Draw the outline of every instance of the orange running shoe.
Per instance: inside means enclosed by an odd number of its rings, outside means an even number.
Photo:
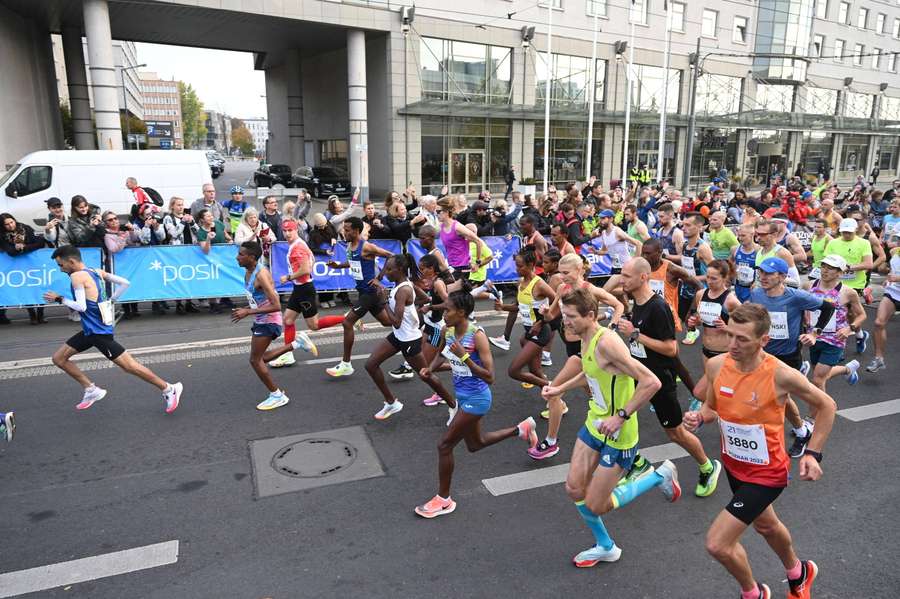
[[[430,519],[442,515],[452,513],[456,508],[456,502],[449,498],[445,499],[437,495],[423,505],[418,506],[414,509],[415,513],[424,518]]]
[[[803,562],[802,575],[799,580],[788,580],[789,591],[786,599],[810,599],[812,584],[817,576],[818,570],[816,563],[811,560]]]

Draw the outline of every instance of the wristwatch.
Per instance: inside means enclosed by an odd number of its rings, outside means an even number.
[[[805,449],[803,455],[809,455],[815,458],[818,463],[822,463],[821,462],[823,458],[823,454],[819,452],[809,449]]]
[[[616,415],[624,420],[629,420],[630,416],[624,409],[621,409],[617,410]]]

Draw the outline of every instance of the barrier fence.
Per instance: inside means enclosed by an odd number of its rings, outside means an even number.
[[[110,271],[129,280],[131,285],[120,298],[119,302],[136,302],[243,296],[244,292],[244,270],[236,261],[238,246],[229,244],[211,245],[209,253],[204,253],[197,245],[128,247],[113,256],[109,265]],[[54,249],[48,248],[13,257],[0,253],[0,308],[10,308],[47,305],[42,296],[45,291],[52,290],[67,297],[71,295],[68,277],[61,272],[51,256]],[[333,269],[326,263],[331,260],[342,264],[346,259],[346,242],[338,242],[330,256],[314,255],[313,280],[318,292],[341,292],[355,290],[355,282],[348,269]],[[496,283],[512,283],[518,280],[514,259],[521,246],[520,237],[488,237],[483,239],[494,255],[487,269],[487,277]],[[272,249],[272,272],[279,292],[290,292],[292,284],[278,284],[280,276],[287,273],[287,242],[276,242]],[[416,238],[404,244],[397,240],[368,241],[393,253],[408,252],[417,262],[425,252]],[[608,275],[610,271],[608,257],[590,254],[586,257],[592,262],[591,277]],[[87,267],[102,268],[103,258],[100,248],[80,248]],[[380,269],[385,260],[378,258],[377,264]],[[443,246],[438,239],[437,246],[443,251]]]

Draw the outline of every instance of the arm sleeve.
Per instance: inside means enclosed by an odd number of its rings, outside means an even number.
[[[818,319],[814,326],[815,328],[824,329],[830,320],[835,311],[834,303],[823,301],[821,307]]]
[[[114,301],[120,297],[127,289],[130,285],[129,281],[123,277],[110,273],[106,273],[105,279],[115,286],[112,294],[109,299]]]
[[[62,303],[74,311],[81,313],[85,312],[87,308],[85,290],[83,286],[74,287],[74,301],[67,298],[62,298]]]

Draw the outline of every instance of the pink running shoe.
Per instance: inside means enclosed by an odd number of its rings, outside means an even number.
[[[551,458],[558,454],[560,448],[558,441],[552,445],[543,440],[536,446],[527,450],[528,455],[535,460],[541,460]]]
[[[430,500],[425,504],[418,506],[414,509],[415,513],[424,518],[430,519],[442,515],[452,513],[456,508],[456,502],[450,498],[444,499],[437,495]]]
[[[95,385],[92,385],[85,390],[82,401],[76,405],[76,410],[84,410],[90,408],[95,402],[104,398],[107,393],[105,389],[100,388]]]
[[[518,424],[518,437],[529,443],[529,449],[534,449],[538,444],[538,436],[536,432],[536,423],[532,417],[529,417]]]
[[[424,406],[431,407],[436,406],[442,403],[445,403],[443,399],[437,394],[434,394],[429,397],[424,399],[422,403]]]

